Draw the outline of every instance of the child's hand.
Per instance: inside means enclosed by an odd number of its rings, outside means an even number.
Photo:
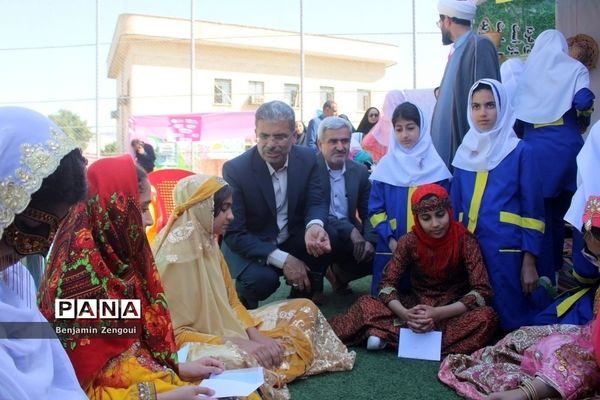
[[[428,332],[433,330],[436,315],[434,307],[423,305],[418,305],[408,310],[407,311],[407,326],[415,332],[420,333]]]

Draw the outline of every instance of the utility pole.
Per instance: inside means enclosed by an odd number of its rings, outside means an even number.
[[[304,93],[304,84],[305,66],[304,43],[303,18],[303,0],[300,0],[300,120],[304,122],[304,102],[305,98]]]
[[[192,113],[194,112],[194,87],[195,65],[195,4],[195,0],[190,0],[190,8],[191,6],[190,15],[190,108],[189,112]]]
[[[99,52],[99,4],[100,0],[96,0],[96,10],[95,45],[95,58],[96,56],[95,65],[96,69],[95,74],[96,81],[95,94],[95,121],[96,143],[96,159],[99,159],[101,154],[101,144],[99,128],[99,88],[100,84],[99,77],[99,61],[100,57]]]

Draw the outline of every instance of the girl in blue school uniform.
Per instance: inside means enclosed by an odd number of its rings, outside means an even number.
[[[537,285],[540,276],[554,277],[554,271],[536,263],[541,251],[544,229],[544,209],[540,180],[535,167],[531,148],[517,137],[513,129],[515,118],[505,89],[500,82],[490,79],[483,79],[476,82],[471,88],[468,99],[468,119],[470,127],[457,151],[452,164],[455,168],[451,191],[452,202],[457,217],[479,240],[494,294],[493,305],[500,317],[500,327],[507,330],[531,324],[533,317],[551,301],[544,289]]]
[[[581,217],[584,213],[585,204],[588,198],[596,193],[600,193],[600,180],[597,175],[600,170],[600,122],[596,122],[591,129],[586,141],[576,158],[578,170],[577,175],[578,188],[573,197],[571,205],[564,219],[573,226],[573,236],[572,255],[573,267],[572,274],[578,284],[575,288],[557,298],[551,305],[535,317],[535,325],[565,324],[584,325],[594,318],[593,308],[595,295],[600,284],[600,271],[597,260],[589,257],[589,251],[586,247],[582,234]]]
[[[572,196],[576,189],[576,156],[584,144],[581,135],[590,123],[590,116],[593,110],[594,95],[589,89],[589,73],[583,64],[569,56],[567,43],[562,33],[556,30],[546,30],[539,35],[527,60],[516,90],[514,100],[515,114],[523,130],[523,139],[533,150],[538,172],[542,178],[542,189],[544,200],[546,228],[544,238],[542,255],[538,264],[548,264],[557,271],[563,267],[564,224],[563,218],[570,204]]]
[[[447,189],[451,175],[444,163],[433,146],[427,122],[419,108],[410,102],[404,102],[396,107],[392,116],[392,124],[394,129],[390,134],[389,147],[386,155],[380,160],[370,178],[372,182],[369,203],[369,215],[370,221],[379,237],[375,251],[371,292],[375,296],[385,266],[389,261],[396,248],[398,239],[409,231],[414,224],[410,203],[411,196],[417,186],[430,183],[439,183]]]

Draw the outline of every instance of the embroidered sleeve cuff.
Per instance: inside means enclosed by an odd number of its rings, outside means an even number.
[[[474,290],[468,292],[460,301],[468,307],[466,308],[482,307],[486,305],[486,302],[482,295],[478,292]],[[473,298],[474,299],[474,303],[476,304],[473,304]]]
[[[278,249],[277,249],[268,255],[267,264],[268,262],[268,264],[278,268],[283,269],[283,267],[288,255],[288,253]]]
[[[381,289],[380,289],[378,293],[378,298],[386,304],[393,300],[399,300],[398,294],[396,288],[392,287],[385,287]]]
[[[157,395],[155,387],[155,384],[152,382],[142,382],[137,384],[138,399],[143,400],[155,400],[157,399]]]

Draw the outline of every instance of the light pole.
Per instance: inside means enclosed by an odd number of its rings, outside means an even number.
[[[195,64],[195,0],[190,0],[190,8],[191,6],[190,15],[190,59],[190,113],[194,113],[194,86]]]
[[[300,120],[304,122],[304,80],[305,68],[304,45],[303,19],[303,0],[300,0]]]
[[[95,74],[96,81],[95,82],[95,121],[96,143],[96,159],[99,159],[101,154],[101,144],[99,128],[99,84],[100,86],[99,77],[99,61],[100,57],[99,52],[99,4],[100,0],[96,0],[96,10],[95,43],[95,58],[96,56],[95,65],[96,69]]]

